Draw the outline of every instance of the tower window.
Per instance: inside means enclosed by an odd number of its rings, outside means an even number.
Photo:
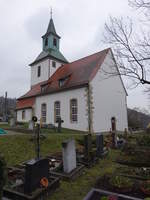
[[[48,38],[46,38],[45,41],[45,46],[49,45],[48,44]]]
[[[55,37],[53,40],[53,45],[56,46],[57,46],[57,41]]]
[[[40,77],[41,75],[41,66],[38,66],[37,76]]]
[[[54,61],[52,61],[52,67],[56,68],[56,62]]]
[[[22,120],[26,119],[25,118],[25,110],[23,110],[22,113]]]

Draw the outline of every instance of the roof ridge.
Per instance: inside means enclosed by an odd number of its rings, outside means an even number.
[[[111,50],[110,46],[109,48],[104,49],[100,51],[89,55],[81,58],[77,60],[73,61],[69,63],[66,63],[68,64],[72,64],[73,63],[81,60],[92,56],[103,52],[106,51]],[[66,64],[65,64],[65,65],[66,65]]]

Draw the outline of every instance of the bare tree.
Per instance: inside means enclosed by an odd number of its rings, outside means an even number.
[[[133,21],[130,17],[124,18],[120,18],[110,17],[109,22],[105,24],[105,28],[104,41],[109,44],[113,47],[119,68],[119,74],[122,75],[129,77],[133,82],[136,87],[139,84],[150,84],[150,33],[149,24],[143,25],[143,22],[142,24],[142,28],[138,28],[137,24],[133,23]],[[136,8],[141,9],[145,9],[145,13],[146,15],[148,9],[150,12],[150,0],[130,0],[129,4],[133,6]]]
[[[148,0],[129,0],[129,5],[135,8],[139,9],[143,8],[141,9],[150,9],[150,1]]]

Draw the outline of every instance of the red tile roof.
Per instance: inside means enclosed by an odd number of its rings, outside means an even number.
[[[78,87],[82,87],[83,85],[88,84],[89,81],[93,79],[104,60],[110,49],[111,48],[109,48],[89,56],[83,58],[78,60],[71,63],[65,64],[58,68],[54,74],[47,81],[41,82],[33,86],[32,87],[25,95],[21,96],[18,100],[35,96],[62,91],[62,90],[66,90]],[[65,84],[61,87],[59,85],[59,80],[64,78],[67,77]],[[41,86],[43,86],[46,85],[42,93],[41,91]]]
[[[33,96],[32,98],[28,98],[19,100],[17,101],[16,110],[23,109],[32,108],[35,102],[35,98]]]

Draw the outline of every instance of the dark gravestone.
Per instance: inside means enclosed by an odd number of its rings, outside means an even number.
[[[61,133],[62,128],[62,124],[64,121],[60,118],[62,117],[58,117],[58,120],[57,118],[56,123],[58,123],[58,125],[57,132]]]
[[[97,155],[98,157],[102,155],[104,151],[103,150],[104,146],[103,135],[101,134],[97,134],[96,137],[96,143]]]
[[[116,118],[114,117],[111,118],[112,130],[112,146],[114,149],[117,145],[116,132]]]
[[[24,191],[26,194],[30,194],[31,193],[36,189],[39,187],[40,187],[40,182],[43,177],[47,178],[48,180],[49,176],[49,166],[48,159],[42,159],[36,160],[34,159],[32,160],[27,163],[26,162],[25,172],[25,176]]]
[[[90,158],[90,154],[92,150],[92,138],[91,134],[87,134],[89,135],[85,135],[84,138],[84,151],[85,157],[88,161]]]

